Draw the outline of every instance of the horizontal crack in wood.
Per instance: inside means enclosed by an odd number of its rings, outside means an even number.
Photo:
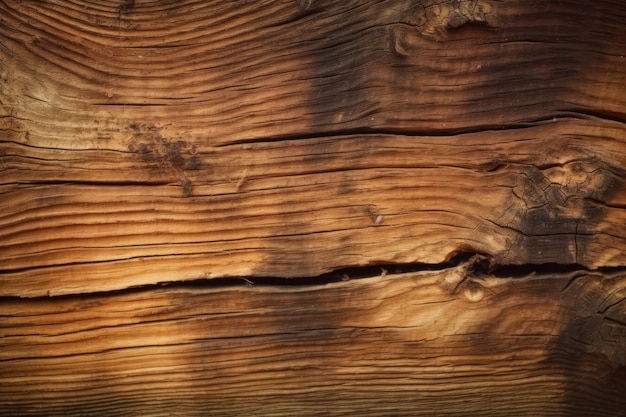
[[[202,278],[180,281],[167,281],[107,291],[98,291],[77,293],[27,297],[21,296],[0,296],[0,301],[23,298],[36,299],[82,297],[86,295],[119,294],[150,290],[166,287],[171,288],[194,288],[265,287],[312,287],[347,281],[423,272],[434,272],[458,269],[458,279],[447,286],[450,293],[456,293],[470,280],[489,278],[504,279],[516,279],[563,276],[573,276],[562,291],[566,291],[581,274],[596,272],[607,274],[626,272],[626,266],[590,269],[578,264],[563,264],[553,263],[539,264],[501,265],[495,264],[490,256],[473,252],[460,252],[453,255],[449,261],[435,264],[417,263],[381,264],[340,268],[315,276],[302,277],[244,276],[213,278]]]

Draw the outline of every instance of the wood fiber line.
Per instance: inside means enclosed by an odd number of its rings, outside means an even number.
[[[58,125],[70,118],[75,120],[68,128],[81,129],[82,133],[68,131],[67,137],[86,136],[85,132],[98,132],[104,139],[119,132],[120,126],[100,126],[98,122],[131,117],[123,126],[134,120],[150,121],[144,115],[151,114],[155,121],[163,121],[153,107],[167,104],[182,111],[178,115],[199,116],[194,123],[199,123],[204,127],[231,124],[233,120],[268,111],[265,95],[272,91],[272,84],[288,82],[281,73],[281,65],[297,73],[302,66],[295,50],[273,51],[259,47],[265,32],[277,32],[259,25],[269,25],[273,19],[283,19],[284,8],[292,5],[274,3],[272,7],[257,7],[258,3],[213,2],[191,12],[184,6],[163,17],[160,10],[144,15],[140,1],[135,3],[132,11],[128,10],[121,19],[124,32],[120,32],[116,23],[99,22],[101,10],[74,11],[75,18],[83,22],[78,26],[73,19],[60,17],[51,21],[58,13],[53,5],[34,3],[9,9],[17,26],[20,20],[28,22],[24,29],[9,32],[7,46],[14,55],[11,59],[24,59],[17,66],[29,65],[36,73],[29,85],[23,87],[29,96],[42,101],[46,108],[57,108],[53,121],[48,117],[33,117],[34,106],[26,106],[24,117],[38,121],[28,130],[32,137],[40,130],[42,136],[51,131],[59,132]],[[297,100],[302,107],[304,85],[286,90],[290,101]],[[274,98],[281,95],[280,88],[277,94],[271,93],[273,118],[280,107]],[[110,19],[118,19],[117,2],[110,2]],[[165,119],[170,121],[179,116],[166,109]],[[274,41],[264,43],[269,48],[281,48],[281,43]],[[143,116],[141,107],[131,110],[131,105],[151,106]],[[266,41],[282,35],[268,33]],[[54,80],[45,78],[51,73],[59,75]],[[110,146],[97,140],[97,147]],[[14,85],[19,86],[19,80],[12,80]],[[184,104],[189,100],[197,104]],[[83,147],[88,141],[81,141]]]
[[[2,32],[5,78],[20,103],[11,110],[16,123],[26,120],[30,142],[50,146],[126,150],[123,130],[132,122],[172,125],[176,135],[187,134],[193,142],[211,145],[271,136],[313,134],[324,135],[338,129],[367,129],[409,132],[453,132],[511,126],[560,116],[563,112],[586,111],[623,121],[625,100],[620,88],[626,80],[622,70],[624,50],[621,38],[624,11],[610,2],[596,2],[592,8],[581,2],[552,4],[532,1],[500,2],[478,1],[476,11],[456,20],[468,22],[455,28],[450,10],[435,12],[439,6],[426,4],[421,9],[408,1],[366,2],[282,2],[226,2],[166,4],[162,6],[138,0],[128,4],[112,1],[97,7],[76,2],[72,8],[49,3],[3,3],[1,7],[7,23]]]
[[[343,267],[383,263],[441,263],[461,249],[490,254],[498,264],[549,263],[578,264],[591,268],[624,265],[625,212],[623,124],[592,119],[598,126],[590,129],[589,119],[563,118],[533,127],[447,136],[353,135],[243,144],[214,149],[169,137],[167,130],[144,126],[128,127],[128,152],[52,151],[11,143],[2,159],[5,168],[0,228],[0,270],[4,271],[0,287],[3,295],[35,296],[113,290],[168,281],[235,276],[306,277]],[[47,152],[60,155],[54,161],[42,162]]]
[[[626,89],[626,3],[612,0],[547,2],[539,0],[266,0],[122,0],[0,1],[0,414],[26,416],[197,415],[236,416],[401,416],[622,416],[625,410],[626,374]]]
[[[178,287],[126,293],[25,300],[3,300],[0,310],[3,321],[0,355],[1,373],[0,410],[7,415],[107,415],[123,413],[158,415],[180,403],[193,416],[210,409],[213,414],[316,415],[325,411],[327,415],[430,415],[437,410],[438,415],[580,415],[580,409],[610,416],[624,408],[624,343],[624,275],[575,273],[519,278],[468,277],[465,265],[441,271],[394,275],[316,286],[294,288],[244,285],[220,289]]]

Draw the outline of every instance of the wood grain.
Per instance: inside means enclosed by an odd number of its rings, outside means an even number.
[[[623,70],[625,8],[614,2],[548,4],[534,1],[421,3],[393,2],[277,1],[259,2],[2,2],[1,50],[2,78],[0,265],[0,294],[23,297],[114,290],[159,282],[233,276],[310,277],[342,267],[388,263],[441,263],[463,250],[489,254],[497,264],[579,264],[588,268],[624,266],[626,192],[624,187],[626,75]]]
[[[243,145],[225,148],[206,160],[215,160],[222,180],[203,179],[204,169],[188,174],[193,185],[192,195],[181,199],[181,186],[147,186],[139,184],[19,184],[5,194],[4,205],[21,208],[3,215],[1,268],[4,272],[0,288],[4,295],[35,296],[116,289],[164,281],[231,276],[311,276],[340,267],[397,262],[441,263],[463,250],[492,254],[498,264],[549,263],[576,263],[592,267],[623,265],[626,217],[623,178],[619,152],[607,152],[603,137],[552,141],[553,150],[537,168],[533,151],[543,144],[532,136],[565,128],[551,125],[497,134],[501,143],[485,143],[485,135],[480,133],[444,138],[377,135],[322,138]],[[584,124],[570,122],[572,134],[584,128]],[[569,148],[569,154],[556,151]]]
[[[48,0],[0,0],[0,414],[24,416],[295,416],[625,416],[626,368],[626,43],[626,4],[620,1],[460,0],[213,0]]]
[[[626,367],[626,275],[574,273],[508,278],[468,275],[468,264],[442,271],[395,274],[323,285],[295,287],[239,283],[217,289],[204,286],[177,286],[112,294],[8,301],[0,305],[3,325],[0,340],[0,408],[4,415],[92,415],[213,415],[228,416],[251,415],[315,415],[562,416],[619,415],[625,410]]]

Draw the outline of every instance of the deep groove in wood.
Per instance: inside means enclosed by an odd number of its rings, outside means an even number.
[[[516,279],[530,277],[549,277],[571,276],[575,277],[593,272],[610,275],[626,272],[626,266],[606,267],[591,270],[579,264],[565,264],[549,263],[545,264],[499,265],[493,263],[493,259],[484,254],[462,251],[453,255],[449,261],[438,264],[413,263],[381,264],[340,268],[315,276],[283,277],[261,276],[239,276],[235,277],[190,279],[183,281],[167,281],[107,291],[100,291],[30,297],[8,296],[0,297],[0,301],[20,299],[48,299],[52,298],[67,299],[82,297],[123,294],[155,290],[162,288],[177,289],[191,289],[195,288],[210,289],[220,289],[242,287],[316,287],[339,282],[423,272],[460,270],[466,278],[477,279],[488,277],[504,279]]]

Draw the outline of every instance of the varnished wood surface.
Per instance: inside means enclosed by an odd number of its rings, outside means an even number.
[[[76,416],[138,415],[237,416],[357,416],[618,416],[626,407],[625,291],[626,275],[575,273],[511,278],[467,277],[465,265],[445,271],[394,274],[317,286],[294,287],[238,284],[216,289],[192,286],[132,291],[113,295],[85,296],[6,301],[0,305],[3,326],[0,332],[0,409],[7,415]]]

